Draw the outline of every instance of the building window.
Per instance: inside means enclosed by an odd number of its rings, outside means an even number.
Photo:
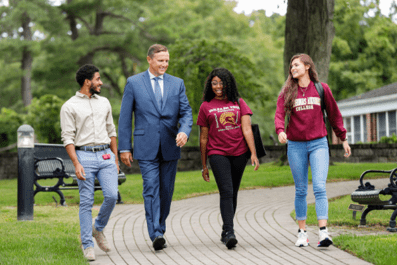
[[[346,127],[346,131],[347,131],[346,135],[348,142],[348,143],[352,143],[352,138],[351,123],[351,117],[346,117],[344,123]]]
[[[378,142],[383,136],[387,136],[386,119],[386,112],[380,112],[382,113],[378,113]]]
[[[367,133],[367,122],[366,115],[363,115],[362,119],[363,121],[363,129],[362,127],[363,135],[363,141],[361,142],[368,142],[367,139],[368,134]]]
[[[361,125],[360,116],[354,116],[353,119],[353,126],[354,128],[353,133],[354,137],[353,139],[354,143],[361,141]]]
[[[389,132],[388,136],[392,136],[393,133],[397,135],[396,120],[396,111],[392,111],[388,112],[388,122]]]

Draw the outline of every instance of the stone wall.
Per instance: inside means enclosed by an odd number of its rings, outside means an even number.
[[[0,153],[0,180],[3,179],[10,179],[17,178],[18,176],[18,154],[16,153]]]
[[[348,158],[344,158],[344,151],[342,145],[330,145],[331,157],[331,162],[363,163],[378,163],[393,162],[397,162],[397,144],[356,144],[350,145],[352,151],[352,155]],[[264,146],[268,154],[264,157],[260,159],[261,163],[273,162],[278,160],[283,154],[286,154],[286,146]]]
[[[385,162],[397,162],[397,144],[357,144],[355,145],[351,145],[352,151],[352,156],[348,158],[344,158],[344,151],[341,145],[331,145],[331,161],[334,162],[363,163],[368,162],[372,163]],[[178,171],[201,170],[201,160],[199,147],[184,147],[182,150],[181,158],[178,163]],[[17,162],[18,158],[16,153],[0,153],[0,179],[6,179],[17,178],[18,171]],[[260,159],[260,163],[265,163],[278,161],[281,156],[286,154],[286,150],[285,146],[264,146],[267,152],[266,156]],[[140,173],[139,167],[137,161],[133,161],[131,169],[121,163],[121,170],[127,174]]]

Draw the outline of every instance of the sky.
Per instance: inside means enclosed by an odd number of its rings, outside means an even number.
[[[236,0],[237,4],[237,5],[234,10],[235,12],[240,13],[244,13],[247,15],[251,13],[253,11],[262,9],[266,11],[266,16],[270,16],[274,13],[278,13],[281,15],[285,15],[287,8],[287,1],[283,0]]]
[[[278,13],[281,15],[285,15],[287,7],[287,1],[283,0],[236,0],[237,5],[234,11],[238,13],[245,13],[246,15],[250,14],[253,10],[257,10],[264,9],[266,12],[266,16],[270,16],[274,13]],[[389,12],[389,8],[393,0],[380,0],[380,5],[381,13],[387,16]]]

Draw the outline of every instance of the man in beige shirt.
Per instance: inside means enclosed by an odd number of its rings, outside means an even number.
[[[67,152],[71,159],[75,167],[75,172],[78,179],[78,183],[80,198],[80,206],[79,215],[82,246],[84,250],[84,256],[89,260],[95,260],[94,244],[92,237],[94,236],[100,249],[106,252],[110,251],[110,247],[103,233],[103,231],[115,206],[118,196],[118,173],[119,169],[117,153],[116,135],[116,130],[113,121],[111,105],[107,98],[99,96],[101,89],[102,82],[100,78],[99,69],[93,65],[84,65],[76,72],[76,80],[79,84],[81,89],[63,105],[60,113],[62,133],[62,140]],[[94,196],[95,178],[98,178],[100,184],[104,195],[104,200],[94,224],[92,226],[92,208],[94,201]]]

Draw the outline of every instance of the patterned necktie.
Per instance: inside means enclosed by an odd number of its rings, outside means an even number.
[[[159,77],[155,77],[154,79],[155,83],[154,85],[155,97],[158,105],[161,111],[162,107],[162,97],[161,90],[158,80],[160,79]]]

